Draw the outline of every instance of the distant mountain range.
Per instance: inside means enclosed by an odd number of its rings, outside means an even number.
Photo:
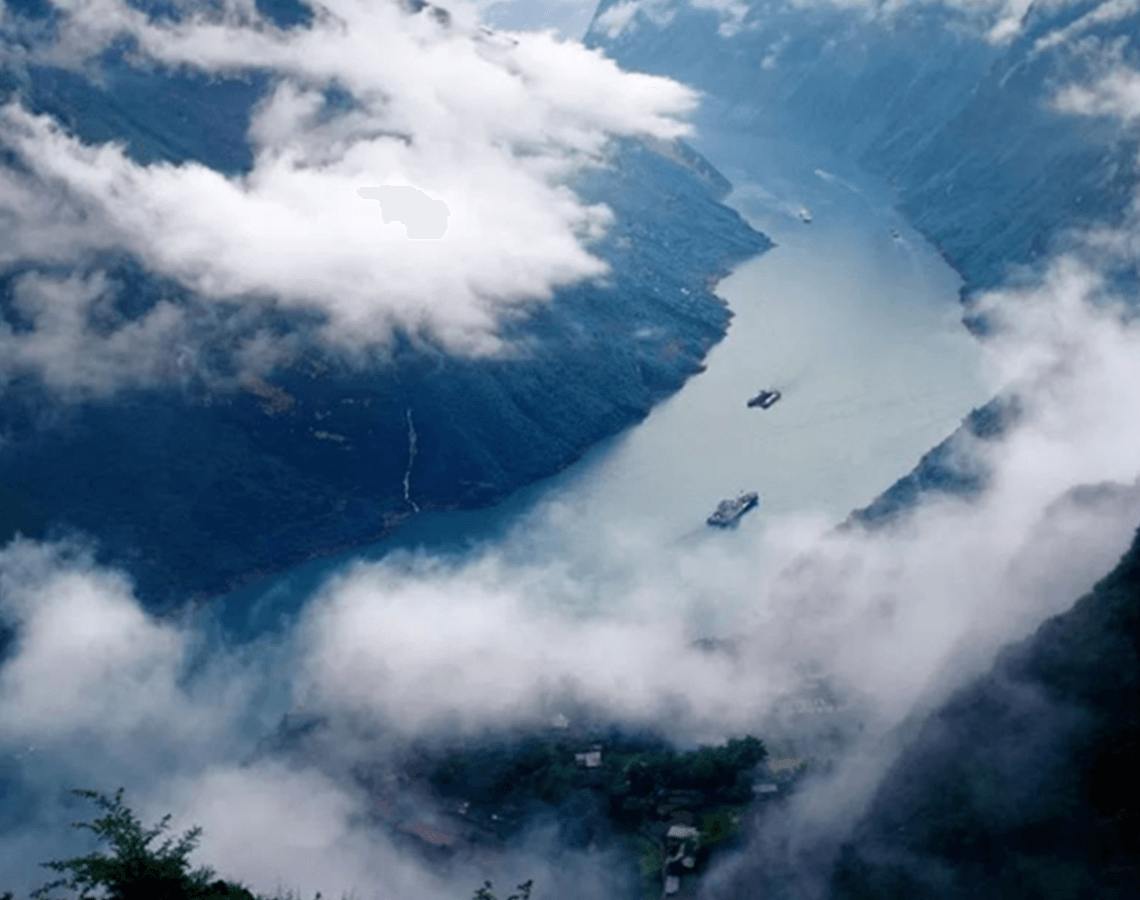
[[[1103,60],[1089,48],[1119,42],[1119,64],[1136,62],[1137,47],[1125,39],[1140,27],[1140,17],[1122,9],[1119,15],[1086,16],[1098,3],[1033,4],[1016,39],[996,44],[983,39],[980,22],[952,4],[905,4],[893,16],[887,8],[857,5],[752,3],[733,5],[738,14],[728,24],[716,4],[691,4],[677,0],[602,0],[585,40],[632,69],[675,77],[708,93],[699,117],[701,128],[799,137],[880,176],[894,188],[900,208],[965,278],[967,294],[1002,283],[1021,266],[1033,266],[1066,241],[1068,230],[1092,223],[1118,223],[1129,209],[1136,181],[1137,136],[1108,117],[1075,116],[1056,107],[1056,92],[1095,73]],[[1073,39],[1048,40],[1067,27]]]

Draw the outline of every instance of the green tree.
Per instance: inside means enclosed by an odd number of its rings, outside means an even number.
[[[105,813],[94,821],[74,823],[73,827],[91,831],[103,843],[110,844],[111,854],[101,851],[67,860],[50,861],[41,865],[65,875],[46,884],[32,893],[33,900],[55,900],[55,891],[62,889],[73,892],[74,900],[88,900],[96,896],[93,891],[104,892],[108,900],[258,900],[253,894],[239,885],[213,879],[214,871],[205,867],[191,870],[188,857],[197,845],[202,830],[194,826],[177,839],[169,837],[156,847],[152,846],[169,827],[170,814],[152,828],[145,828],[134,814],[121,800],[124,792],[121,787],[112,798],[93,790],[74,790],[75,794],[93,801]]]

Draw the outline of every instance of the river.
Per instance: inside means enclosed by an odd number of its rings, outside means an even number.
[[[757,538],[792,514],[813,513],[832,523],[868,502],[916,464],[921,455],[952,432],[970,409],[990,399],[980,368],[980,349],[961,324],[957,275],[894,210],[888,189],[813,148],[704,131],[693,143],[735,184],[728,201],[755,227],[772,237],[777,247],[739,266],[717,289],[735,314],[726,338],[709,352],[706,369],[636,426],[598,446],[565,472],[519,491],[500,506],[482,511],[423,514],[388,540],[356,552],[299,566],[223,597],[214,606],[230,633],[252,635],[277,626],[295,612],[328,574],[353,558],[377,558],[401,549],[455,555],[476,546],[520,544],[526,552],[554,554],[598,535],[635,534],[661,544],[705,542],[758,546]],[[710,529],[703,522],[719,500],[746,490],[758,492],[762,502],[733,532]],[[783,398],[768,410],[746,408],[746,400],[762,388],[779,389]]]

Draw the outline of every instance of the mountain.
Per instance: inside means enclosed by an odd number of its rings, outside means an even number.
[[[866,898],[1125,898],[1140,895],[1140,793],[1132,776],[1140,737],[1140,534],[1115,569],[1067,612],[1045,622],[1032,636],[1003,650],[989,673],[958,692],[928,718],[881,784],[869,812],[846,844],[835,869],[832,890],[835,900]]]
[[[1099,99],[1102,115],[1075,115],[1074,84],[1089,92],[1110,73],[1136,67],[1138,17],[1133,6],[1034,3],[1018,28],[1002,36],[1002,25],[944,5],[904,5],[895,16],[878,7],[814,5],[639,3],[603,0],[587,38],[626,65],[679,78],[708,93],[699,126],[710,133],[788,137],[833,153],[890,182],[900,208],[964,277],[963,300],[989,288],[1030,279],[1050,256],[1079,246],[1082,228],[1126,224],[1136,189],[1137,134],[1119,120],[1135,113]],[[870,807],[835,855],[796,835],[793,849],[756,842],[738,874],[706,892],[708,896],[829,896],[837,900],[952,898],[1120,898],[1140,896],[1140,800],[1131,778],[1140,740],[1140,534],[1114,570],[1073,606],[999,654],[991,669],[929,712],[917,712],[895,737],[904,748],[878,787]],[[996,440],[1018,425],[1019,405],[1015,397],[1002,397],[971,413],[958,430],[872,504],[852,515],[847,527],[885,524],[930,493],[976,494],[985,488],[987,471],[963,467],[962,444]],[[991,324],[968,314],[967,320],[983,337]],[[1135,274],[1109,271],[1125,285],[1135,285]],[[1079,502],[1104,502],[1099,491]]]
[[[0,407],[0,536],[81,534],[96,541],[102,560],[126,567],[149,604],[221,592],[240,581],[305,559],[381,539],[417,512],[493,505],[524,484],[557,473],[596,442],[636,422],[701,368],[706,351],[724,335],[732,314],[711,290],[732,265],[767,249],[772,243],[720,202],[730,187],[723,177],[683,143],[613,139],[600,166],[578,173],[572,186],[584,203],[607,203],[615,219],[594,252],[611,266],[610,275],[557,290],[554,299],[505,324],[504,334],[520,351],[491,357],[461,356],[420,335],[397,333],[393,349],[361,359],[303,340],[271,370],[228,386],[192,378],[169,385],[124,387],[109,397],[59,398],[33,373],[17,373],[7,382]],[[241,178],[253,164],[247,129],[273,80],[266,74],[199,75],[182,67],[139,67],[125,45],[102,55],[97,76],[62,65],[7,66],[0,75],[6,94],[33,112],[48,114],[89,145],[120,141],[136,163],[202,163],[218,173]],[[91,263],[113,287],[116,322],[139,322],[162,302],[192,300],[187,287],[154,272],[130,252],[104,252]],[[0,331],[18,335],[27,325],[18,288],[27,266],[10,261],[0,273]],[[272,333],[287,334],[298,317],[283,312],[258,323]],[[24,31],[53,14],[32,4],[25,9]],[[24,163],[8,150],[0,175],[20,175]],[[304,16],[290,17],[275,5],[276,14],[293,27],[304,27]],[[6,40],[14,46],[24,34],[10,22]],[[85,273],[56,265],[55,274]]]
[[[727,6],[673,2],[602,0],[585,40],[633,69],[675,77],[708,93],[698,124],[705,131],[786,136],[822,148],[881,177],[894,189],[899,207],[964,278],[966,295],[994,286],[1067,244],[1072,230],[1088,224],[1118,224],[1128,212],[1135,184],[1136,135],[1110,116],[1077,116],[1061,108],[1056,100],[1066,86],[1087,81],[1108,66],[1136,63],[1139,17],[1131,10],[1094,14],[1098,3],[1033,4],[1015,38],[987,41],[985,13],[949,5],[904,4],[899,7],[753,2]]]

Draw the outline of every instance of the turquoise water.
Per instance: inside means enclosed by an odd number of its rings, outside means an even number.
[[[229,631],[244,636],[283,625],[328,575],[350,561],[417,552],[457,558],[487,545],[520,560],[582,553],[582,566],[595,566],[632,534],[638,543],[680,548],[715,543],[744,552],[761,544],[764,532],[793,515],[814,514],[823,522],[839,521],[911,469],[925,451],[948,435],[970,409],[990,398],[980,370],[980,349],[960,323],[957,275],[893,210],[887,188],[808,148],[708,134],[693,142],[737,186],[728,201],[778,246],[737,268],[717,289],[735,314],[728,335],[709,355],[706,369],[637,426],[598,446],[564,473],[524,489],[498,507],[479,511],[423,514],[390,539],[363,550],[302,565],[234,592],[214,605]],[[759,492],[762,503],[731,532],[708,529],[703,522],[719,500],[747,489]],[[762,388],[780,389],[784,397],[768,410],[746,408],[746,400]]]

